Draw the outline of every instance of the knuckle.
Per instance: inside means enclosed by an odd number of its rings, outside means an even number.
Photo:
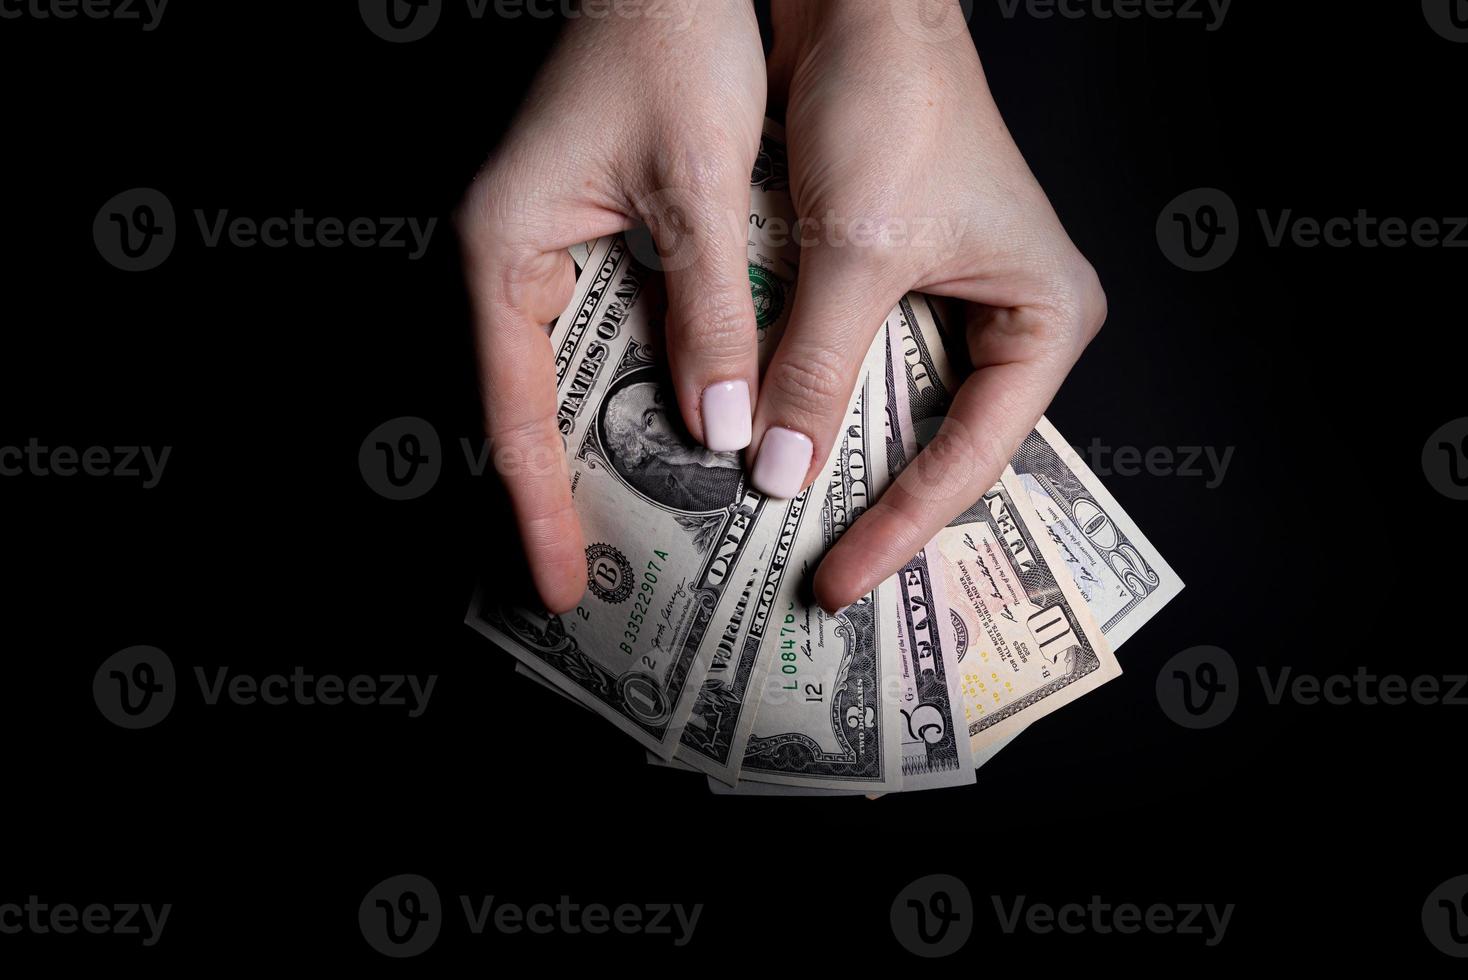
[[[538,500],[531,504],[521,523],[521,533],[526,546],[549,556],[556,556],[563,546],[566,523],[575,519],[574,506],[568,501],[547,504]]]
[[[1066,337],[1079,340],[1082,347],[1096,336],[1105,320],[1107,313],[1107,299],[1095,268],[1077,252],[1067,264],[1068,268],[1053,288],[1051,302],[1055,323]]]
[[[680,203],[690,207],[696,202],[708,199],[727,182],[726,169],[720,160],[711,157],[688,154],[669,164],[659,167],[656,172],[656,181],[663,192],[663,196],[652,198],[656,203],[669,204]]]
[[[830,349],[819,348],[801,350],[781,359],[768,369],[766,383],[785,406],[811,416],[821,416],[832,410],[832,406],[839,402],[843,408],[849,391],[840,354]]]
[[[973,432],[951,415],[934,437],[899,478],[898,482],[907,496],[916,501],[944,501],[966,495],[975,496],[988,488],[978,486],[980,475],[993,449],[983,444],[984,435]]]
[[[491,447],[496,451],[521,456],[548,452],[559,455],[562,447],[557,431],[544,420],[539,418],[524,419],[511,421],[492,417],[488,426]]]
[[[467,256],[472,259],[482,254],[489,238],[489,214],[486,191],[483,179],[476,179],[468,188],[453,213],[453,225]]]
[[[1093,339],[1099,332],[1106,320],[1108,311],[1108,303],[1105,291],[1093,266],[1082,258],[1081,264],[1074,281],[1073,289],[1079,324],[1086,341]]]
[[[746,183],[759,144],[757,134],[753,141],[740,138],[728,126],[715,121],[727,118],[722,108],[711,105],[704,111],[678,115],[675,121],[667,121],[660,128],[660,139],[673,150],[657,157],[652,163],[650,173],[665,186],[680,186],[692,191],[713,192]],[[737,149],[748,143],[748,152]]]
[[[756,335],[752,304],[746,289],[741,296],[726,288],[701,294],[682,311],[674,328],[685,355],[691,354],[703,359],[718,362],[740,361],[755,355]]]
[[[917,513],[920,504],[916,499],[897,495],[889,495],[879,499],[872,509],[872,513],[882,523],[883,537],[893,542],[896,553],[905,552],[911,545],[916,551],[925,539],[925,531]],[[898,561],[905,561],[909,555],[904,555]]]
[[[503,210],[503,206],[510,191],[510,181],[505,178],[500,167],[487,163],[468,185],[455,213],[455,223],[462,233],[471,234],[491,224]]]
[[[452,216],[455,228],[466,247],[485,246],[505,237],[519,237],[534,229],[539,218],[547,212],[553,192],[553,182],[546,179],[545,174],[524,165],[509,154],[488,161],[467,187]]]
[[[1027,315],[1016,320],[1014,325],[1028,336],[1036,352],[1042,356],[1074,360],[1098,334],[1107,316],[1107,299],[1094,268],[1077,252],[1058,263],[1060,268],[1040,290],[1035,304]]]
[[[802,221],[802,236],[813,244],[823,253],[821,257],[835,266],[856,274],[866,274],[904,262],[911,251],[904,245],[910,222],[900,214],[877,207],[860,207],[845,213],[835,210],[822,214],[811,215]]]
[[[912,254],[910,249],[895,244],[890,230],[878,229],[874,226],[864,226],[876,229],[864,234],[859,224],[844,247],[839,245],[827,246],[843,254],[842,261],[846,262],[851,272],[864,279],[885,284],[900,270],[908,270],[911,264]]]

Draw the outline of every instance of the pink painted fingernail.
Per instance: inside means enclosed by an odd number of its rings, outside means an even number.
[[[745,449],[751,443],[751,409],[749,387],[745,380],[717,382],[707,388],[702,397],[702,415],[705,447],[716,452],[730,452]]]
[[[794,497],[800,492],[813,458],[813,444],[810,438],[791,429],[776,426],[766,432],[758,452],[751,479],[755,487],[761,492],[774,497],[789,499]]]

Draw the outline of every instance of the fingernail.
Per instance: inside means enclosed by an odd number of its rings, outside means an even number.
[[[813,453],[813,444],[810,438],[796,431],[776,426],[766,432],[760,446],[751,477],[755,487],[763,493],[775,497],[790,499],[799,493],[811,464]]]
[[[714,383],[706,389],[702,398],[702,413],[705,447],[716,452],[730,452],[745,449],[751,443],[751,409],[749,387],[745,380]]]

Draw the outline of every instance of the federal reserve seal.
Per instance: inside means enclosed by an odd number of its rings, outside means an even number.
[[[967,625],[956,610],[950,609],[951,622],[955,632],[956,660],[961,662],[968,649],[969,642]]]
[[[600,599],[609,604],[618,604],[626,600],[631,594],[633,586],[633,569],[630,563],[619,550],[607,544],[597,543],[587,547],[588,588]]]
[[[778,321],[785,305],[785,284],[767,270],[753,264],[749,264],[749,274],[758,329],[762,331]]]

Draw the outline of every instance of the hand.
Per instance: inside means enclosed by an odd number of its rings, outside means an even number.
[[[699,4],[695,15],[610,14],[573,20],[553,57],[539,75],[509,135],[469,188],[458,217],[474,314],[488,436],[495,464],[506,483],[538,593],[552,613],[572,610],[586,589],[585,545],[572,503],[564,446],[556,428],[553,357],[545,326],[563,311],[573,294],[575,275],[566,247],[646,223],[663,257],[669,297],[667,349],[683,417],[691,434],[710,448],[726,452],[748,446],[752,400],[757,390],[756,331],[746,260],[749,179],[758,152],[767,80],[758,26],[749,0],[714,0]],[[677,13],[679,4],[655,7]]]
[[[787,331],[766,371],[754,421],[754,484],[765,492],[788,498],[812,482],[832,450],[865,354],[891,308],[911,289],[967,300],[967,344],[975,370],[963,383],[937,436],[825,557],[813,582],[817,600],[829,611],[846,606],[898,570],[942,528],[990,488],[1105,318],[1105,298],[1093,269],[1074,247],[1001,122],[967,30],[925,33],[912,17],[900,22],[891,3],[871,0],[774,0],[775,46],[769,63],[772,93],[788,90],[786,125],[792,194],[802,225],[801,268]]]

